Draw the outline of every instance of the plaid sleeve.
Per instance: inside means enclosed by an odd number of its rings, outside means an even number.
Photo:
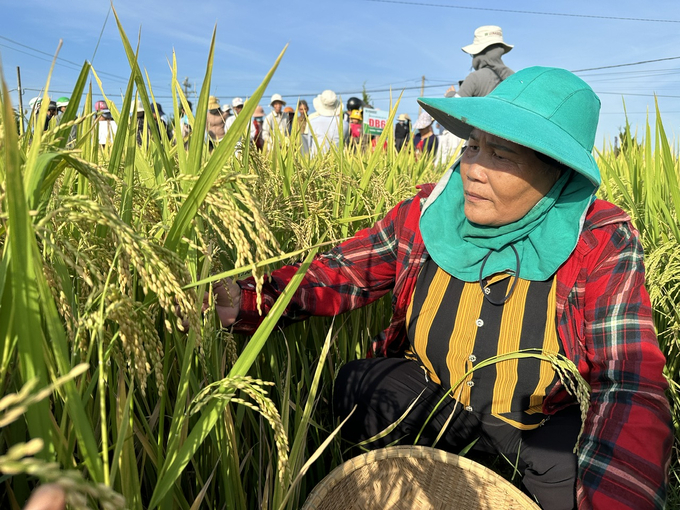
[[[590,367],[591,403],[580,444],[578,501],[580,509],[662,509],[666,498],[667,474],[672,438],[669,405],[664,393],[668,385],[662,373],[665,361],[656,339],[649,297],[644,286],[643,251],[636,234],[627,223],[611,226],[612,234],[588,277],[585,292],[585,349]]]
[[[282,326],[295,321],[303,320],[311,316],[332,316],[367,305],[392,290],[395,281],[398,244],[395,225],[405,214],[412,200],[408,200],[399,204],[370,228],[362,230],[327,253],[318,255],[311,264],[302,282],[281,319]],[[299,263],[281,268],[264,278],[262,316],[258,313],[254,280],[250,278],[239,282],[242,290],[240,311],[235,331],[246,333],[253,333],[299,267]]]

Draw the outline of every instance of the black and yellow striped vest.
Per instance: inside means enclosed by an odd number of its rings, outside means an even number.
[[[541,411],[543,399],[558,378],[550,362],[531,357],[520,359],[514,358],[483,366],[484,361],[496,356],[531,348],[554,354],[563,352],[557,336],[555,321],[555,308],[556,298],[554,277],[544,283],[519,279],[509,299],[502,305],[492,303],[502,301],[515,279],[507,274],[495,275],[484,281],[484,291],[478,282],[464,282],[453,277],[440,268],[430,259],[422,266],[407,315],[407,331],[411,346],[410,354],[420,362],[432,379],[447,389],[454,388],[452,395],[469,411],[492,415],[520,429],[532,429],[541,424],[545,417]]]

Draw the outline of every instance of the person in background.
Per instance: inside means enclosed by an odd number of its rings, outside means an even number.
[[[310,116],[309,125],[313,137],[310,144],[309,151],[310,156],[315,156],[318,152],[325,153],[333,146],[338,147],[341,135],[347,138],[349,131],[348,124],[343,122],[341,117],[342,111],[342,103],[333,90],[326,90],[313,99],[313,105],[315,109],[315,114]]]
[[[31,114],[32,116],[33,112],[39,111],[42,100],[42,98],[38,96],[34,97],[30,100],[29,101],[28,105],[31,110]]]
[[[220,103],[218,98],[214,96],[209,96],[208,109],[206,123],[206,129],[209,140],[209,150],[212,151],[216,143],[222,140],[225,134],[225,130],[226,118],[224,113],[220,107]]]
[[[288,132],[288,115],[284,115],[282,110],[286,103],[280,94],[273,94],[270,103],[271,111],[265,118],[263,128],[262,136],[266,145],[270,147],[279,136],[285,136]]]
[[[361,110],[351,110],[349,117],[349,146],[352,148],[361,148],[363,136],[363,116]]]
[[[441,164],[446,164],[455,154],[462,141],[460,138],[449,131],[443,128],[439,122],[437,125],[441,132],[437,135],[438,139],[438,149],[435,158],[435,162]]]
[[[168,121],[167,117],[163,110],[161,103],[155,103],[155,107],[152,111],[152,116],[158,130],[159,134],[165,134],[168,140],[173,140],[174,132],[171,125]]]
[[[300,99],[298,102],[298,112],[297,116],[298,120],[298,124],[300,127],[300,132],[303,133],[308,132],[307,127],[307,120],[309,112],[309,107],[307,101],[304,99]]]
[[[397,151],[400,151],[404,145],[408,143],[411,133],[411,120],[408,114],[404,113],[398,116],[398,121],[395,127],[395,146]]]
[[[62,97],[61,97],[56,100],[57,110],[57,124],[59,124],[64,113],[69,103],[69,98],[64,96]]]
[[[117,130],[117,125],[113,118],[106,102],[102,100],[95,102],[95,110],[97,114],[98,128],[98,137],[99,143],[102,147],[112,144]]]
[[[252,118],[251,133],[251,138],[255,145],[258,150],[262,151],[264,146],[264,140],[262,136],[263,126],[265,117],[265,113],[263,107],[259,105],[255,108]]]
[[[137,139],[137,144],[140,146],[144,145],[147,146],[149,141],[148,128],[145,132],[145,126],[146,122],[144,109],[142,104],[141,99],[138,98],[135,105],[134,103],[132,106],[136,113],[137,129],[136,133]]]
[[[362,111],[365,105],[362,100],[357,97],[350,97],[347,101],[345,110],[343,119],[344,118],[345,122],[349,123],[349,119],[351,112],[357,110]]]
[[[180,102],[179,106],[181,129],[182,138],[186,141],[192,131],[192,129],[187,112],[185,111],[183,103]],[[193,106],[191,101],[186,101],[190,111],[191,111]]]
[[[425,111],[422,111],[414,125],[414,129],[417,129],[419,134],[419,139],[415,147],[415,154],[417,160],[421,155],[436,154],[439,144],[438,139],[432,128],[434,120],[430,114]]]
[[[285,106],[283,112],[285,116],[286,114],[288,118],[287,123],[287,135],[290,136],[295,118],[295,109],[290,106]]]
[[[444,97],[481,97],[487,95],[500,83],[515,72],[505,65],[501,57],[512,49],[513,45],[506,44],[503,39],[502,29],[498,26],[482,26],[475,30],[472,44],[462,47],[462,50],[472,56],[472,66],[474,71],[466,77],[457,92],[453,84],[447,91]]]
[[[223,114],[224,120],[225,118],[225,123],[226,125],[226,120],[228,120],[234,113],[230,104],[225,104],[220,107],[220,108]]]
[[[311,141],[311,135],[308,124],[309,114],[309,107],[307,101],[304,99],[299,99],[298,104],[297,121],[299,128],[301,147],[302,153],[308,154]]]
[[[232,100],[231,105],[231,110],[233,114],[229,116],[226,120],[225,127],[225,133],[228,131],[235,121],[237,117],[243,109],[244,103],[243,98],[237,97]]]
[[[50,124],[56,124],[57,120],[57,105],[55,101],[49,101],[46,119],[45,120],[44,130],[46,131],[50,128]]]

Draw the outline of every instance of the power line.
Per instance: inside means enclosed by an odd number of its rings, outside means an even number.
[[[607,66],[603,66],[591,68],[582,69],[571,71],[574,73],[605,69],[617,68],[657,62],[664,61],[675,60],[680,59],[680,56],[673,57],[669,57],[657,59],[641,61],[634,62]],[[374,1],[370,0],[368,1]]]
[[[371,2],[398,4],[418,6],[448,8],[452,9],[471,10],[525,14],[565,17],[588,18],[613,20],[628,21],[656,22],[663,23],[680,23],[680,20],[637,18],[606,16],[582,14],[559,13],[549,12],[531,11],[507,9],[476,7],[451,5],[428,3],[416,2],[401,0],[365,0]]]
[[[54,57],[52,54],[24,44],[4,36],[0,36],[1,39],[11,42],[11,43],[30,50],[50,57],[49,60],[37,56],[17,49],[10,46],[2,45],[3,46],[35,58],[51,62]],[[58,64],[72,70],[79,70],[82,68],[82,64],[65,59],[61,57],[56,58]],[[97,73],[102,76],[107,76],[127,83],[128,79],[106,72],[102,71]],[[62,62],[70,64],[78,68],[74,69],[65,65]]]
[[[12,47],[5,44],[0,43],[0,46],[7,48],[12,50],[32,57],[38,59],[48,62],[51,62],[51,59],[44,58]],[[74,68],[58,62],[56,63],[67,68],[71,70],[79,70],[76,68]]]

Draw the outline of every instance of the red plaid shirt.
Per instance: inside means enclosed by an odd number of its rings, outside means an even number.
[[[649,297],[644,285],[643,251],[628,214],[608,202],[597,200],[590,208],[576,249],[557,272],[557,329],[566,355],[572,360],[591,387],[591,401],[584,430],[579,443],[577,495],[579,509],[640,509],[662,508],[665,500],[672,436],[669,406],[664,393],[668,385],[662,373],[665,361],[656,339]],[[372,227],[361,231],[329,252],[316,257],[281,320],[282,325],[312,316],[332,316],[364,306],[392,291],[393,316],[389,326],[373,344],[374,355],[392,355],[400,353],[407,344],[405,324],[406,313],[426,251],[419,229],[421,201],[429,195],[434,185],[422,185],[416,197],[399,204]],[[253,333],[263,318],[257,312],[253,280],[239,281],[242,291],[241,308],[235,331]],[[275,270],[265,282],[263,312],[268,311],[297,269],[295,265]],[[552,414],[574,402],[559,381],[544,401],[544,413]]]

